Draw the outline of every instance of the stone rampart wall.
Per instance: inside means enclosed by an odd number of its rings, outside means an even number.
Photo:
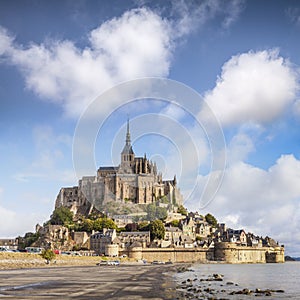
[[[278,262],[284,262],[284,249],[282,248],[277,249],[273,250],[268,247],[257,247],[239,246],[233,243],[222,242],[218,243],[215,243],[215,247],[214,258],[217,261],[223,261],[229,263],[257,263]]]
[[[194,249],[178,248],[144,248],[138,247],[130,249],[126,254],[131,258],[139,260],[144,259],[150,262],[157,260],[157,261],[188,262],[195,262],[206,263],[210,261],[218,261],[226,263],[279,263],[284,262],[284,248],[280,247],[274,249],[267,247],[257,247],[239,246],[233,243],[220,242],[222,243],[216,243],[214,249],[192,248]]]
[[[144,259],[151,262],[156,260],[159,261],[185,262],[200,262],[204,263],[210,260],[213,260],[213,249],[207,250],[209,249],[197,248],[192,249],[178,248],[133,248],[129,253],[129,257],[137,259]]]

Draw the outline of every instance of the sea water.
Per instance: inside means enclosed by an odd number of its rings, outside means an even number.
[[[253,298],[258,299],[300,299],[300,262],[285,262],[287,263],[249,264],[194,264],[190,269],[191,271],[176,274],[176,279],[178,283],[182,282],[188,278],[207,278],[213,274],[220,274],[224,275],[223,282],[200,282],[199,285],[203,287],[205,283],[217,291],[225,288],[227,292],[221,295],[221,293],[214,296],[218,297],[221,296],[227,299],[249,299]],[[272,293],[272,297],[258,297],[253,294],[252,296],[244,295],[229,295],[229,292],[233,290],[241,290],[245,288],[252,290],[258,289],[265,290],[284,290],[284,293]],[[229,281],[235,284],[231,286],[225,284]]]

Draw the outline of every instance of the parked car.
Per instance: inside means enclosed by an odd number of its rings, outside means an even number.
[[[28,252],[26,253],[41,254],[44,249],[45,248],[39,247],[27,247],[24,249]]]
[[[108,265],[111,265],[116,266],[120,265],[120,261],[116,260],[112,261],[108,261]]]
[[[163,261],[159,261],[155,260],[151,262],[153,263],[152,264],[156,265],[165,264]]]
[[[98,263],[96,265],[100,266],[104,265],[108,265],[108,261],[103,260]]]
[[[95,265],[101,266],[103,265],[116,266],[120,265],[120,261],[118,260],[116,260],[110,261],[103,260],[101,261]]]

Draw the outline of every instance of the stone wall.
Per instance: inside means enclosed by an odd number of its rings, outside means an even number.
[[[267,247],[257,247],[239,246],[233,243],[221,242],[220,243],[216,243],[214,248],[194,248],[190,249],[182,248],[146,248],[136,247],[131,249],[127,252],[121,254],[127,254],[129,257],[137,260],[144,259],[150,262],[157,260],[157,261],[188,262],[195,262],[206,263],[210,261],[218,261],[226,263],[280,263],[284,262],[284,247],[279,247],[275,249]]]
[[[266,252],[266,261],[269,263],[284,263],[285,261],[284,248],[282,247],[278,247],[274,249],[275,250],[271,252],[269,251]]]
[[[278,250],[267,247],[259,247],[239,246],[234,243],[224,242],[216,243],[215,242],[214,260],[218,261],[222,261],[228,263],[255,263],[280,262],[284,262],[284,248],[278,247]]]
[[[193,248],[195,249],[175,248],[132,248],[129,252],[129,257],[136,259],[144,259],[151,262],[156,260],[159,261],[185,262],[200,262],[205,263],[210,260],[213,260],[213,249]]]

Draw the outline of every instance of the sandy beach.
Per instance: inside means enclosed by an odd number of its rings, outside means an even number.
[[[79,257],[57,256],[55,264],[46,265],[44,260],[38,255],[34,255],[21,253],[8,253],[0,256],[0,298],[4,297],[12,299],[175,299],[175,286],[172,276],[173,272],[179,267],[175,265],[145,265],[127,261],[118,266],[95,266],[102,259],[98,257]]]

